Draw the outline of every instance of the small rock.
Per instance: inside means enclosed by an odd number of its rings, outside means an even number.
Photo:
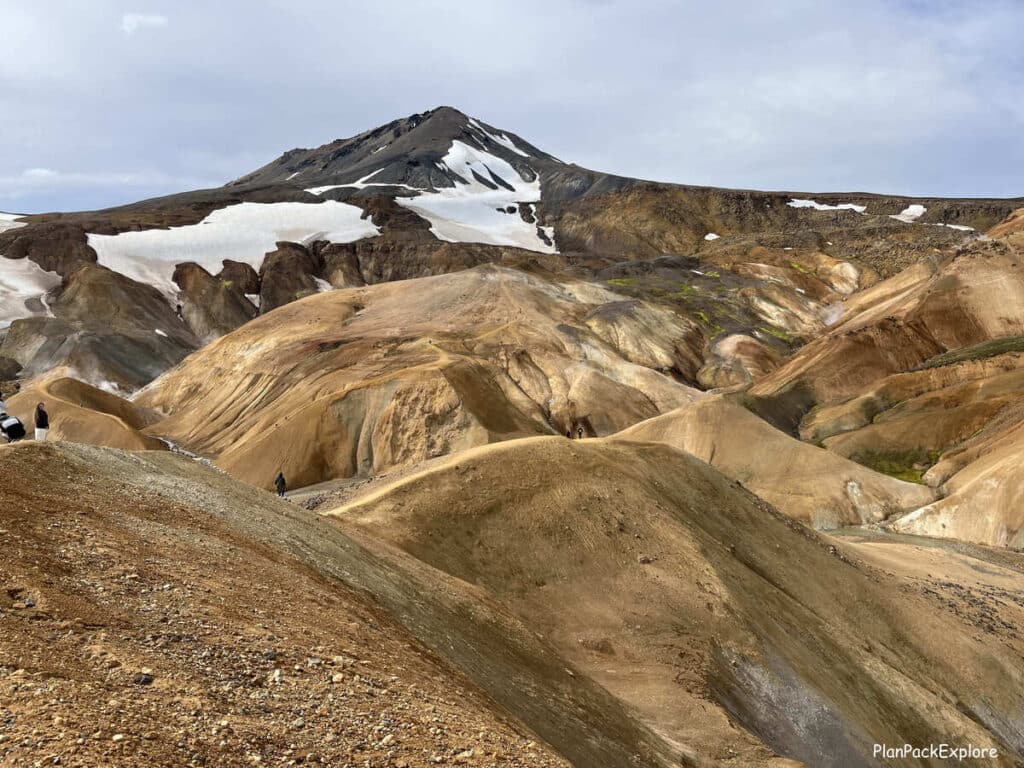
[[[141,686],[150,686],[154,681],[154,675],[145,672],[141,672],[134,675],[133,680],[133,684]]]
[[[638,562],[641,564],[649,564],[654,562],[654,558],[650,556],[645,554],[641,554],[638,558]]]
[[[124,740],[126,735],[122,734],[119,733],[112,736],[112,740],[115,742],[119,742]]]

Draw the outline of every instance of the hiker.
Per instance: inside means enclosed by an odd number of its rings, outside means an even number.
[[[569,429],[567,429],[566,436],[568,439],[572,439],[572,432],[571,428]]]
[[[584,435],[584,428],[581,426],[577,429],[578,439],[583,439]]]
[[[25,428],[21,421],[16,417],[8,415],[4,407],[4,412],[0,413],[0,431],[8,443],[13,443],[25,437]]]
[[[34,415],[35,433],[35,440],[41,442],[46,440],[49,429],[49,418],[43,402],[37,404]]]
[[[286,489],[286,481],[282,471],[280,471],[274,479],[274,483],[278,497],[284,497]]]

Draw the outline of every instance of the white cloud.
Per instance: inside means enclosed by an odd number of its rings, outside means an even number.
[[[59,172],[46,168],[30,168],[23,171],[22,176],[29,179],[52,179],[60,176]]]
[[[127,35],[133,35],[139,28],[146,27],[164,27],[168,25],[168,18],[163,15],[129,13],[122,16],[121,25],[122,31]]]
[[[218,179],[193,175],[175,175],[153,170],[128,172],[102,171],[83,172],[79,171],[66,172],[47,168],[38,167],[26,169],[18,174],[0,174],[0,199],[15,200],[30,198],[36,195],[49,196],[78,191],[87,195],[93,192],[101,193],[107,190],[118,190],[125,201],[142,195],[214,187],[224,182]]]

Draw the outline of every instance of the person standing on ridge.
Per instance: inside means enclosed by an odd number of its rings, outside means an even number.
[[[581,426],[577,429],[578,439],[583,439],[584,435],[584,428]]]
[[[278,497],[284,497],[286,489],[286,481],[282,471],[280,471],[274,479],[274,483]]]
[[[39,402],[36,407],[34,416],[35,432],[35,440],[41,442],[45,441],[47,437],[49,429],[49,417],[43,402]]]

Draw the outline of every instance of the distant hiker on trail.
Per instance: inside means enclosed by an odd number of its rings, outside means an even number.
[[[278,497],[284,497],[286,489],[286,481],[282,471],[280,471],[274,479],[274,483]]]
[[[4,408],[0,415],[0,431],[8,443],[13,443],[25,437],[26,432],[23,424],[17,417],[9,416]]]
[[[35,433],[35,440],[42,442],[46,440],[49,429],[49,417],[43,402],[37,404],[34,415]]]
[[[577,429],[578,439],[583,439],[584,435],[584,428],[581,426]]]

